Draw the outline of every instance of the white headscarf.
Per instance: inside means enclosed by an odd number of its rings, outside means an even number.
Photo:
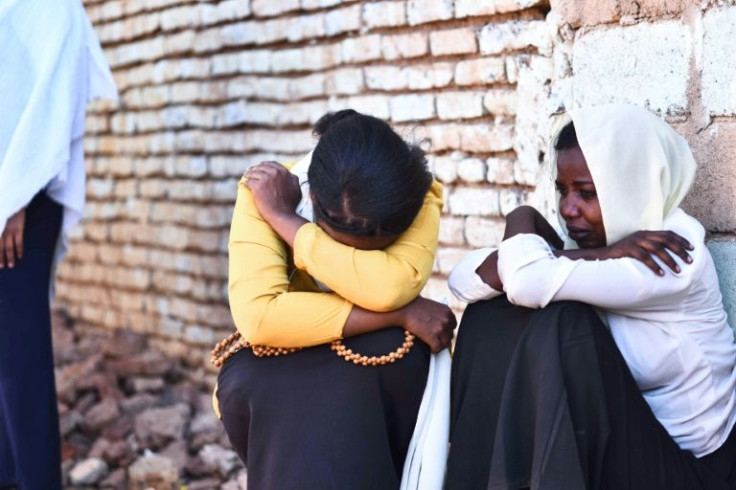
[[[677,209],[689,190],[695,177],[696,164],[687,142],[664,121],[643,108],[625,104],[612,104],[583,109],[573,110],[563,115],[555,122],[550,145],[550,159],[553,175],[556,175],[557,151],[553,148],[563,127],[571,120],[574,124],[578,141],[596,187],[608,244],[612,244],[639,230],[662,230],[664,218]],[[576,247],[575,243],[567,237],[566,246]],[[558,216],[564,233],[565,227],[558,209]]]

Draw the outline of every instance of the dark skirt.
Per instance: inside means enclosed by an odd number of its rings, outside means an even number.
[[[63,207],[40,192],[26,207],[24,238],[24,257],[16,261],[13,269],[5,268],[0,270],[0,488],[17,486],[21,490],[50,490],[61,489],[60,437],[55,387],[49,301],[49,289],[52,263],[62,220]]]
[[[219,374],[217,398],[228,437],[247,467],[249,487],[260,490],[367,489],[398,489],[405,456],[414,428],[428,373],[429,351],[424,343],[417,341],[407,356],[393,364],[375,367],[358,366],[341,359],[326,345],[309,348],[283,357],[257,358],[248,350],[241,350],[227,361]],[[363,355],[381,355],[395,350],[404,340],[403,329],[392,328],[346,340],[344,344]]]
[[[572,302],[558,302],[538,311],[511,305],[504,296],[468,306],[459,330],[452,372],[451,446],[446,483],[446,489],[610,489],[715,490],[736,488],[736,437],[734,433],[716,452],[699,459],[679,448],[653,414],[640,392],[610,333],[591,306]]]

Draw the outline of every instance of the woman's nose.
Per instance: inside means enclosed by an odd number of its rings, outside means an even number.
[[[567,220],[578,217],[580,213],[579,208],[572,198],[571,200],[569,195],[565,197],[560,199],[560,204],[559,206],[560,210],[560,214]]]

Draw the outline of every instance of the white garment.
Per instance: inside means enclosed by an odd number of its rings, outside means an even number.
[[[56,264],[65,250],[65,233],[81,218],[85,197],[85,173],[82,142],[86,103],[94,97],[117,98],[117,91],[94,31],[80,0],[4,0],[0,5],[0,93],[4,94],[0,124],[0,234],[4,229],[8,218],[27,205],[40,190],[46,189],[50,197],[64,206],[62,233],[55,259]]]
[[[510,302],[538,309],[554,301],[578,300],[600,308],[619,348],[652,411],[680,447],[700,457],[716,450],[723,444],[736,422],[736,345],[723,308],[715,267],[704,241],[705,232],[701,225],[677,206],[688,190],[694,174],[694,163],[686,143],[668,126],[644,110],[623,106],[612,106],[572,113],[578,138],[596,187],[609,244],[641,229],[662,229],[676,231],[696,247],[690,254],[694,261],[690,265],[675,257],[682,271],[677,275],[660,262],[666,276],[660,278],[638,260],[625,258],[596,261],[573,260],[555,257],[550,246],[538,235],[522,234],[502,242],[498,250],[498,273]],[[450,275],[450,289],[459,297],[476,301],[503,294],[488,287],[484,290],[475,271],[492,250],[484,249],[483,253],[469,254]],[[637,207],[627,206],[632,201],[648,211],[637,214]],[[618,145],[625,143],[626,149],[617,152]]]

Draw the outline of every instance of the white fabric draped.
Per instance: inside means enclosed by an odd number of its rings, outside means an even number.
[[[2,95],[2,115],[0,119],[0,234],[4,229],[8,218],[27,205],[40,190],[46,189],[50,197],[64,206],[62,233],[56,256],[56,264],[65,250],[65,234],[81,218],[85,199],[85,172],[82,140],[86,105],[93,98],[117,98],[117,91],[97,38],[80,0],[5,0],[0,3],[0,91]]]

